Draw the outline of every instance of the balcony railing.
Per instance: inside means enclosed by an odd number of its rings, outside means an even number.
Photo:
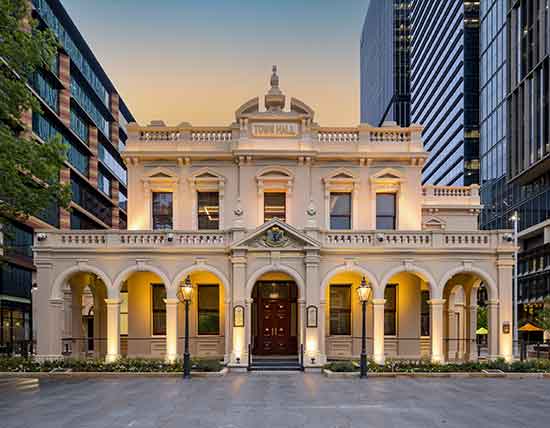
[[[509,231],[450,232],[437,230],[431,231],[325,231],[320,234],[320,247],[324,249],[360,249],[368,251],[379,249],[404,250],[418,249],[475,250],[482,250],[506,247],[512,247],[513,243],[509,241]],[[35,239],[35,247],[81,248],[85,250],[91,248],[176,248],[211,248],[225,250],[230,246],[233,241],[231,232],[221,231],[136,231],[99,230],[95,231],[78,230],[73,231],[46,230],[40,231],[41,239]]]
[[[421,231],[417,232],[411,231],[368,231],[362,232],[345,231],[341,232],[324,232],[323,237],[323,247],[334,248],[381,248],[412,249],[420,249],[439,248],[452,249],[456,248],[465,249],[473,249],[496,248],[503,245],[512,245],[505,239],[509,232],[501,231],[452,232],[442,231]]]

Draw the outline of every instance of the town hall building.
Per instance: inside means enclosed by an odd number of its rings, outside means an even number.
[[[158,120],[146,126],[128,124],[129,137],[123,155],[128,169],[128,230],[42,230],[36,236],[34,251],[38,285],[32,296],[37,330],[37,352],[40,359],[95,356],[111,361],[121,357],[181,359],[184,330],[184,306],[177,298],[178,287],[187,279],[194,286],[188,323],[192,357],[221,358],[231,367],[244,369],[258,356],[298,355],[303,351],[305,368],[322,366],[327,360],[356,358],[360,355],[362,311],[356,290],[363,280],[373,288],[367,308],[367,347],[369,357],[382,364],[386,359],[430,359],[435,362],[478,360],[477,322],[478,290],[485,289],[488,316],[487,357],[512,359],[512,279],[514,248],[509,231],[479,231],[477,218],[481,209],[478,186],[448,187],[421,184],[422,167],[430,155],[424,150],[420,125],[401,128],[390,122],[378,128],[367,124],[346,128],[325,128],[316,123],[314,109],[296,98],[285,99],[275,67],[265,99],[252,98],[236,110],[234,123],[224,127],[195,127],[185,122],[171,127]]]

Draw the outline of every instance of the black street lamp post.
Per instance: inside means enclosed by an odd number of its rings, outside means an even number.
[[[366,378],[368,369],[367,364],[366,336],[366,309],[369,298],[372,290],[371,286],[366,283],[365,277],[363,277],[360,285],[357,290],[362,307],[362,344],[360,360],[360,378]]]
[[[189,307],[191,300],[193,292],[193,287],[189,276],[187,276],[184,282],[181,283],[177,295],[178,299],[185,305],[185,328],[184,343],[183,366],[183,378],[188,379],[191,377],[190,370],[189,336]]]

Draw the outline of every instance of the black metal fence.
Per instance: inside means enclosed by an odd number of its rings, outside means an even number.
[[[542,341],[519,340],[518,345],[519,357],[521,361],[525,361],[531,359],[550,359],[550,340]]]
[[[0,356],[15,356],[28,357],[34,354],[35,347],[35,343],[31,340],[24,340],[20,341],[15,341],[5,342],[0,344]]]

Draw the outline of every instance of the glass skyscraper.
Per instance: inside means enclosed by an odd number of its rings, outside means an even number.
[[[519,241],[520,247],[518,270],[519,321],[532,318],[541,307],[543,298],[550,295],[550,104],[550,0],[485,0],[481,2],[482,26],[481,42],[482,60],[481,116],[482,120],[480,151],[481,155],[482,201],[485,207],[482,213],[481,224],[483,228],[495,229],[512,227],[510,219],[514,212],[518,212]]]
[[[410,126],[410,65],[409,46],[410,42],[409,25],[410,0],[371,0],[365,19],[362,32],[360,55],[361,67],[360,71],[361,91],[361,122],[377,126],[381,125],[385,121],[395,121],[401,126]]]
[[[479,2],[460,0],[437,1],[429,0],[413,0],[411,14],[411,121],[425,126],[423,135],[426,150],[430,152],[430,157],[423,170],[423,183],[438,185],[467,185],[479,183]]]

